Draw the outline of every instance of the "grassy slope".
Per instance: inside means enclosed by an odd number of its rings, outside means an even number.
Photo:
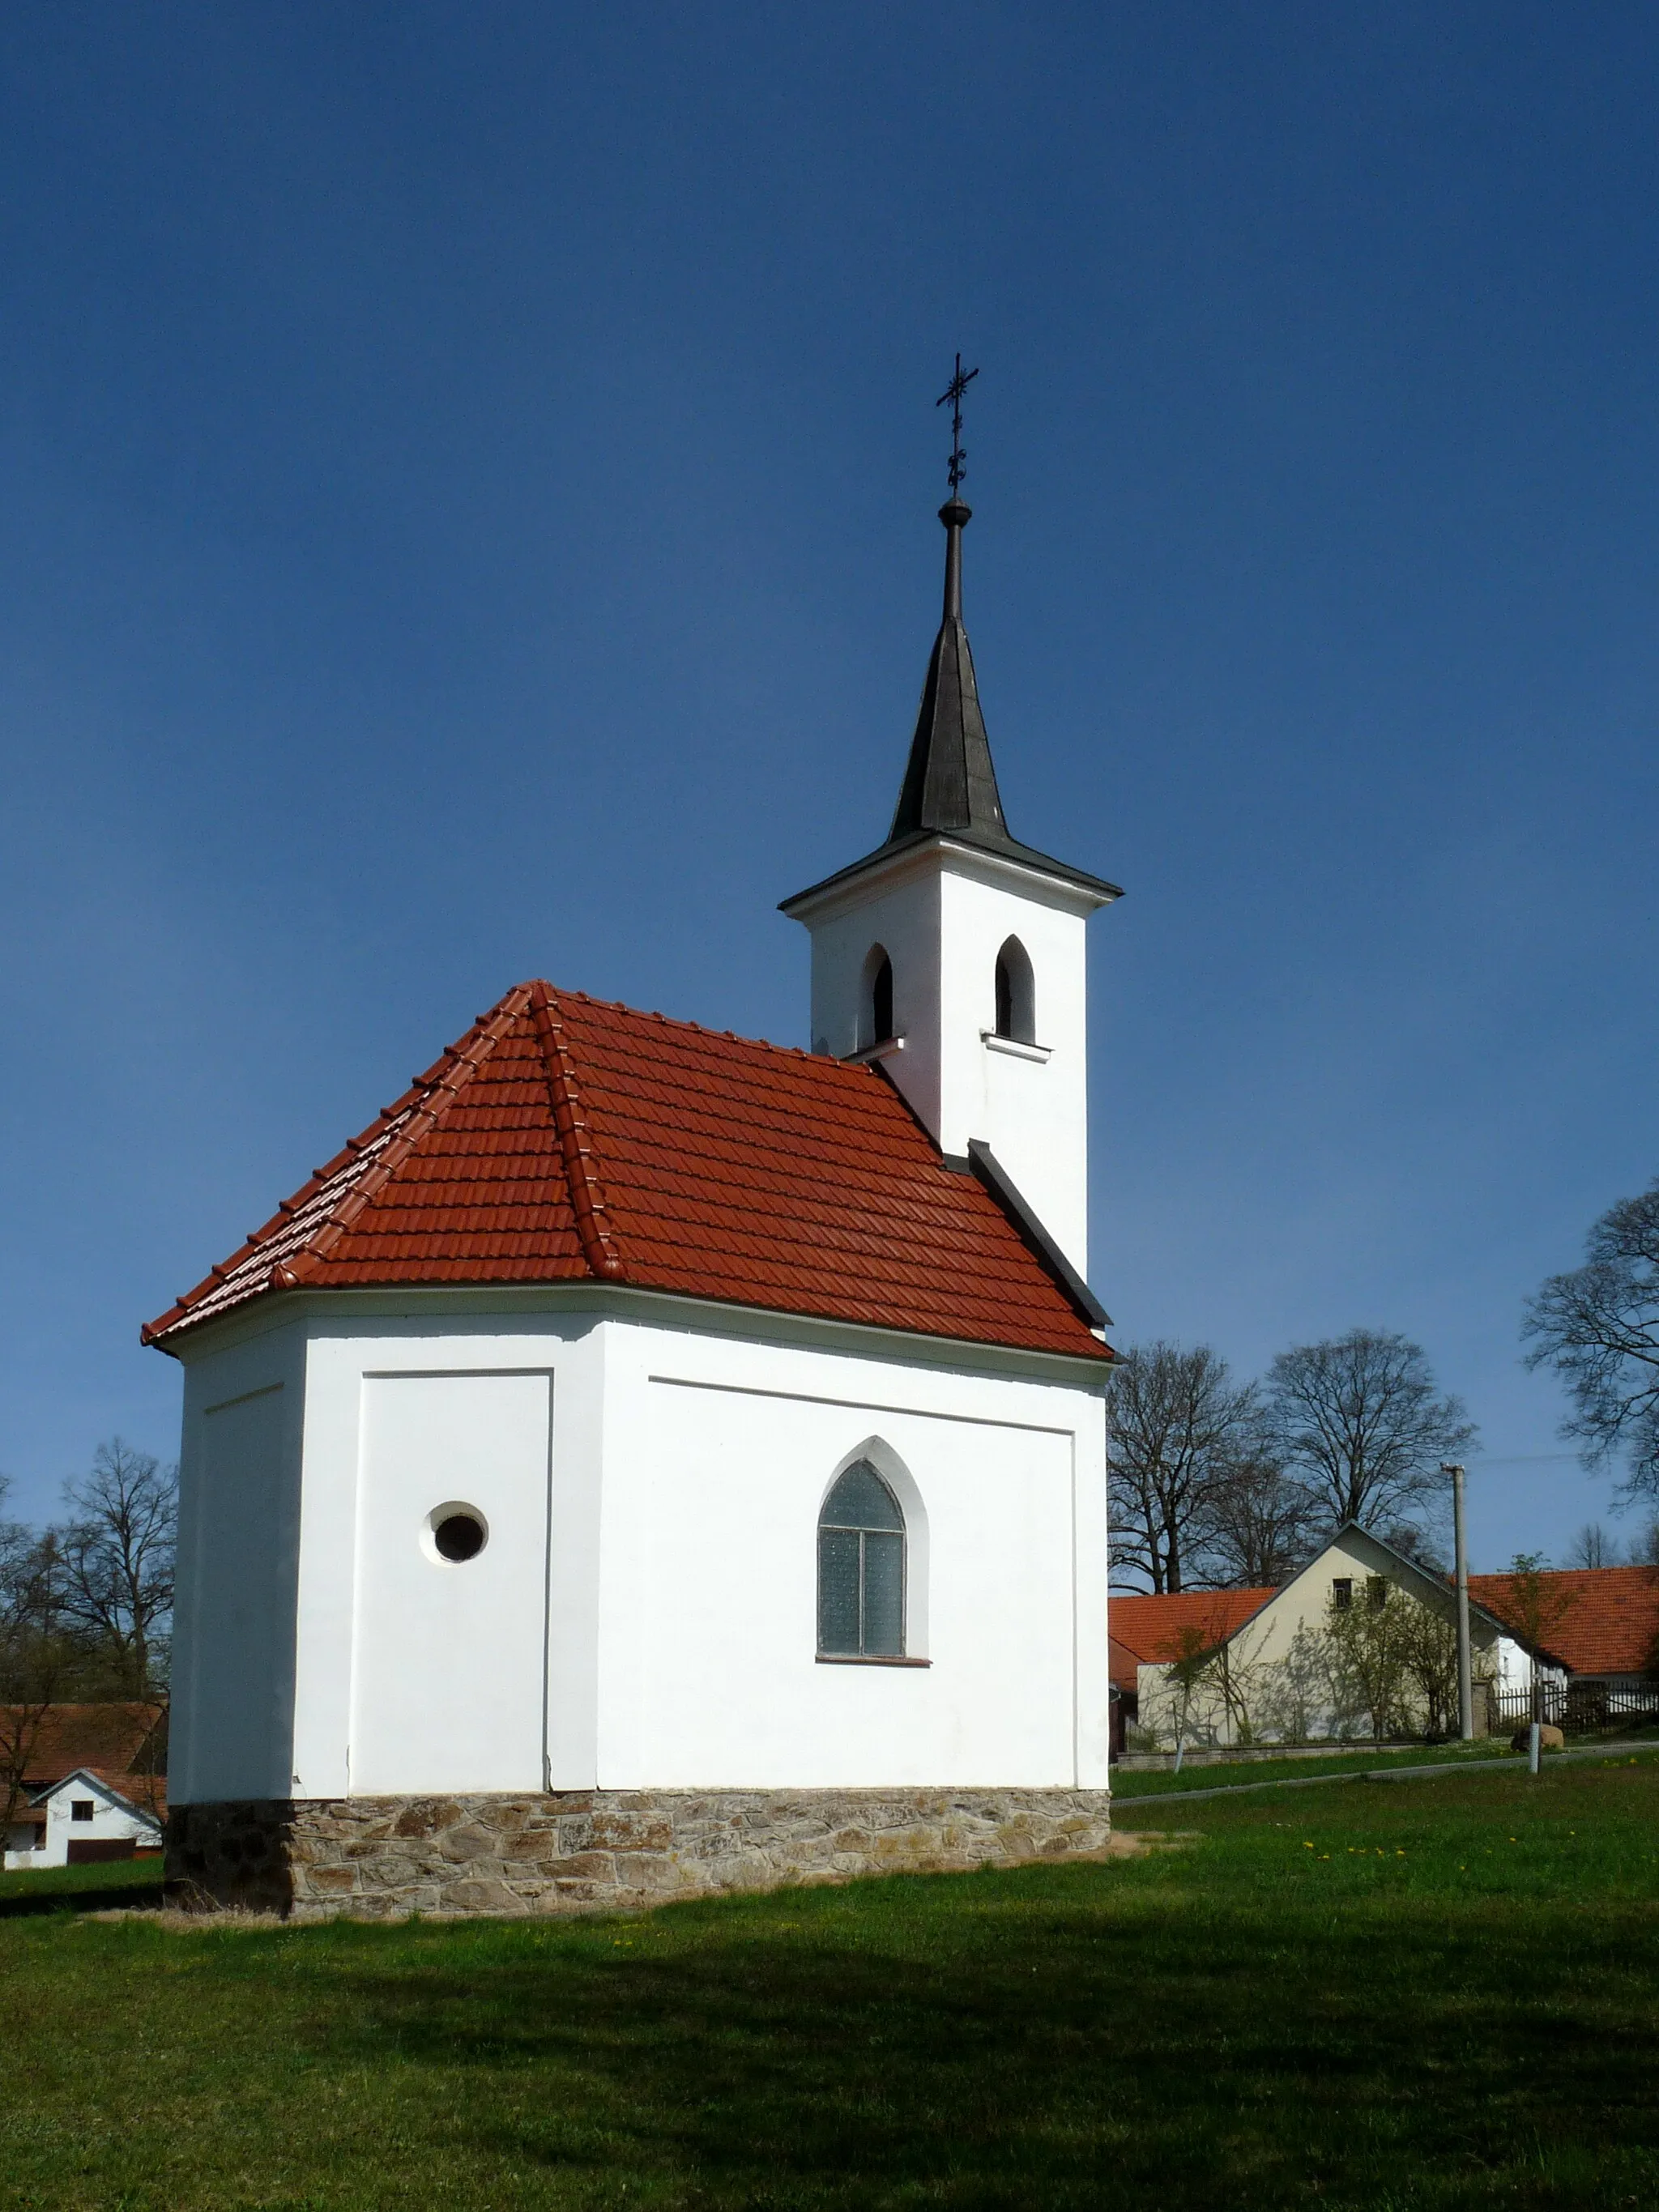
[[[1170,1810],[1202,1838],[1189,1852],[1110,1865],[878,1883],[683,1906],[635,1921],[167,1933],[145,1923],[0,1916],[0,1967],[13,2027],[0,2105],[0,2203],[112,2207],[375,2206],[1040,2207],[1493,2207],[1659,2203],[1659,1768],[1649,1763],[1228,1800]]]

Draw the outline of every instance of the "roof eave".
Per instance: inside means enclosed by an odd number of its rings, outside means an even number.
[[[935,1357],[975,1351],[998,1364],[1037,1364],[1047,1372],[1058,1368],[1104,1388],[1117,1357],[1092,1331],[1079,1326],[1089,1342],[1070,1351],[978,1338],[956,1337],[843,1317],[709,1297],[647,1285],[574,1276],[539,1281],[408,1283],[336,1286],[310,1283],[276,1291],[264,1291],[238,1305],[200,1319],[187,1318],[167,1333],[195,1347],[210,1333],[226,1332],[228,1343],[320,1311],[419,1307],[467,1306],[505,1312],[535,1306],[590,1306],[612,1314],[637,1305],[719,1319],[726,1328],[752,1330],[769,1322],[793,1329],[824,1330]],[[177,1344],[158,1340],[155,1347],[183,1359]]]
[[[894,839],[841,870],[780,902],[778,910],[793,919],[804,920],[809,910],[823,900],[908,857],[931,848],[957,850],[1084,894],[1091,911],[1121,897],[1122,888],[1012,840],[1002,841],[982,837],[972,832],[921,829]]]

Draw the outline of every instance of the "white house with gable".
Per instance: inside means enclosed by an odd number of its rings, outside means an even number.
[[[878,850],[784,903],[812,936],[811,1052],[785,1050],[531,982],[511,991],[145,1335],[185,1369],[169,1868],[215,1893],[296,1911],[544,1910],[791,1878],[1095,1849],[1105,1841],[1108,1747],[1103,1315],[1087,1287],[1085,923],[1115,887],[1018,842],[1005,824],[961,612],[962,503],[946,505],[946,597],[896,817]]]
[[[1174,1596],[1114,1595],[1113,1637],[1136,1661],[1134,1729],[1137,1748],[1243,1745],[1368,1737],[1376,1717],[1345,1674],[1340,1641],[1344,1619],[1384,1613],[1395,1626],[1427,1620],[1437,1626],[1414,1641],[1401,1635],[1401,1656],[1376,1673],[1389,1682],[1394,1726],[1409,1732],[1449,1733],[1457,1726],[1454,1589],[1446,1578],[1355,1523],[1348,1523],[1281,1589],[1182,1592]],[[1468,1609],[1477,1734],[1488,1732],[1487,1685],[1500,1692],[1529,1657],[1493,1612],[1473,1599]]]
[[[29,1870],[122,1860],[162,1848],[162,1823],[152,1812],[131,1802],[102,1777],[82,1767],[31,1799],[26,1811],[14,1820],[5,1840],[4,1870]]]

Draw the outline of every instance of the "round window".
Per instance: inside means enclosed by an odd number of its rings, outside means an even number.
[[[459,1504],[445,1504],[428,1515],[425,1530],[430,1553],[447,1563],[461,1564],[476,1558],[485,1546],[489,1534],[483,1515],[472,1507]]]

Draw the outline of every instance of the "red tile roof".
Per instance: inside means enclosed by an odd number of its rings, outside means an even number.
[[[1540,1578],[1544,1610],[1540,1640],[1546,1652],[1576,1675],[1642,1674],[1659,1671],[1659,1567],[1629,1566],[1545,1572]],[[1511,1575],[1470,1575],[1470,1595],[1519,1637],[1523,1637],[1524,1612]]]
[[[230,1257],[143,1332],[152,1344],[285,1288],[601,1280],[775,1310],[977,1342],[1111,1359],[1065,1290],[976,1177],[951,1168],[881,1073],[565,993],[538,981],[516,987]]]
[[[159,1704],[129,1703],[60,1704],[46,1709],[28,1738],[23,1785],[32,1793],[83,1766],[112,1778],[113,1785],[126,1790],[139,1778],[131,1772],[136,1763],[148,1764],[156,1731],[165,1717],[166,1708]],[[0,1706],[0,1731],[9,1738],[21,1724],[27,1725],[30,1708]]]
[[[79,1774],[85,1775],[103,1786],[131,1808],[147,1814],[164,1824],[167,1814],[165,1778],[134,1775],[82,1765],[35,1795],[37,1803]]]
[[[1177,1656],[1183,1630],[1194,1629],[1202,1639],[1202,1649],[1212,1649],[1229,1637],[1277,1592],[1273,1588],[1203,1590],[1160,1595],[1112,1593],[1109,1600],[1109,1637],[1139,1663],[1159,1663]],[[1132,1675],[1123,1686],[1133,1686]]]

